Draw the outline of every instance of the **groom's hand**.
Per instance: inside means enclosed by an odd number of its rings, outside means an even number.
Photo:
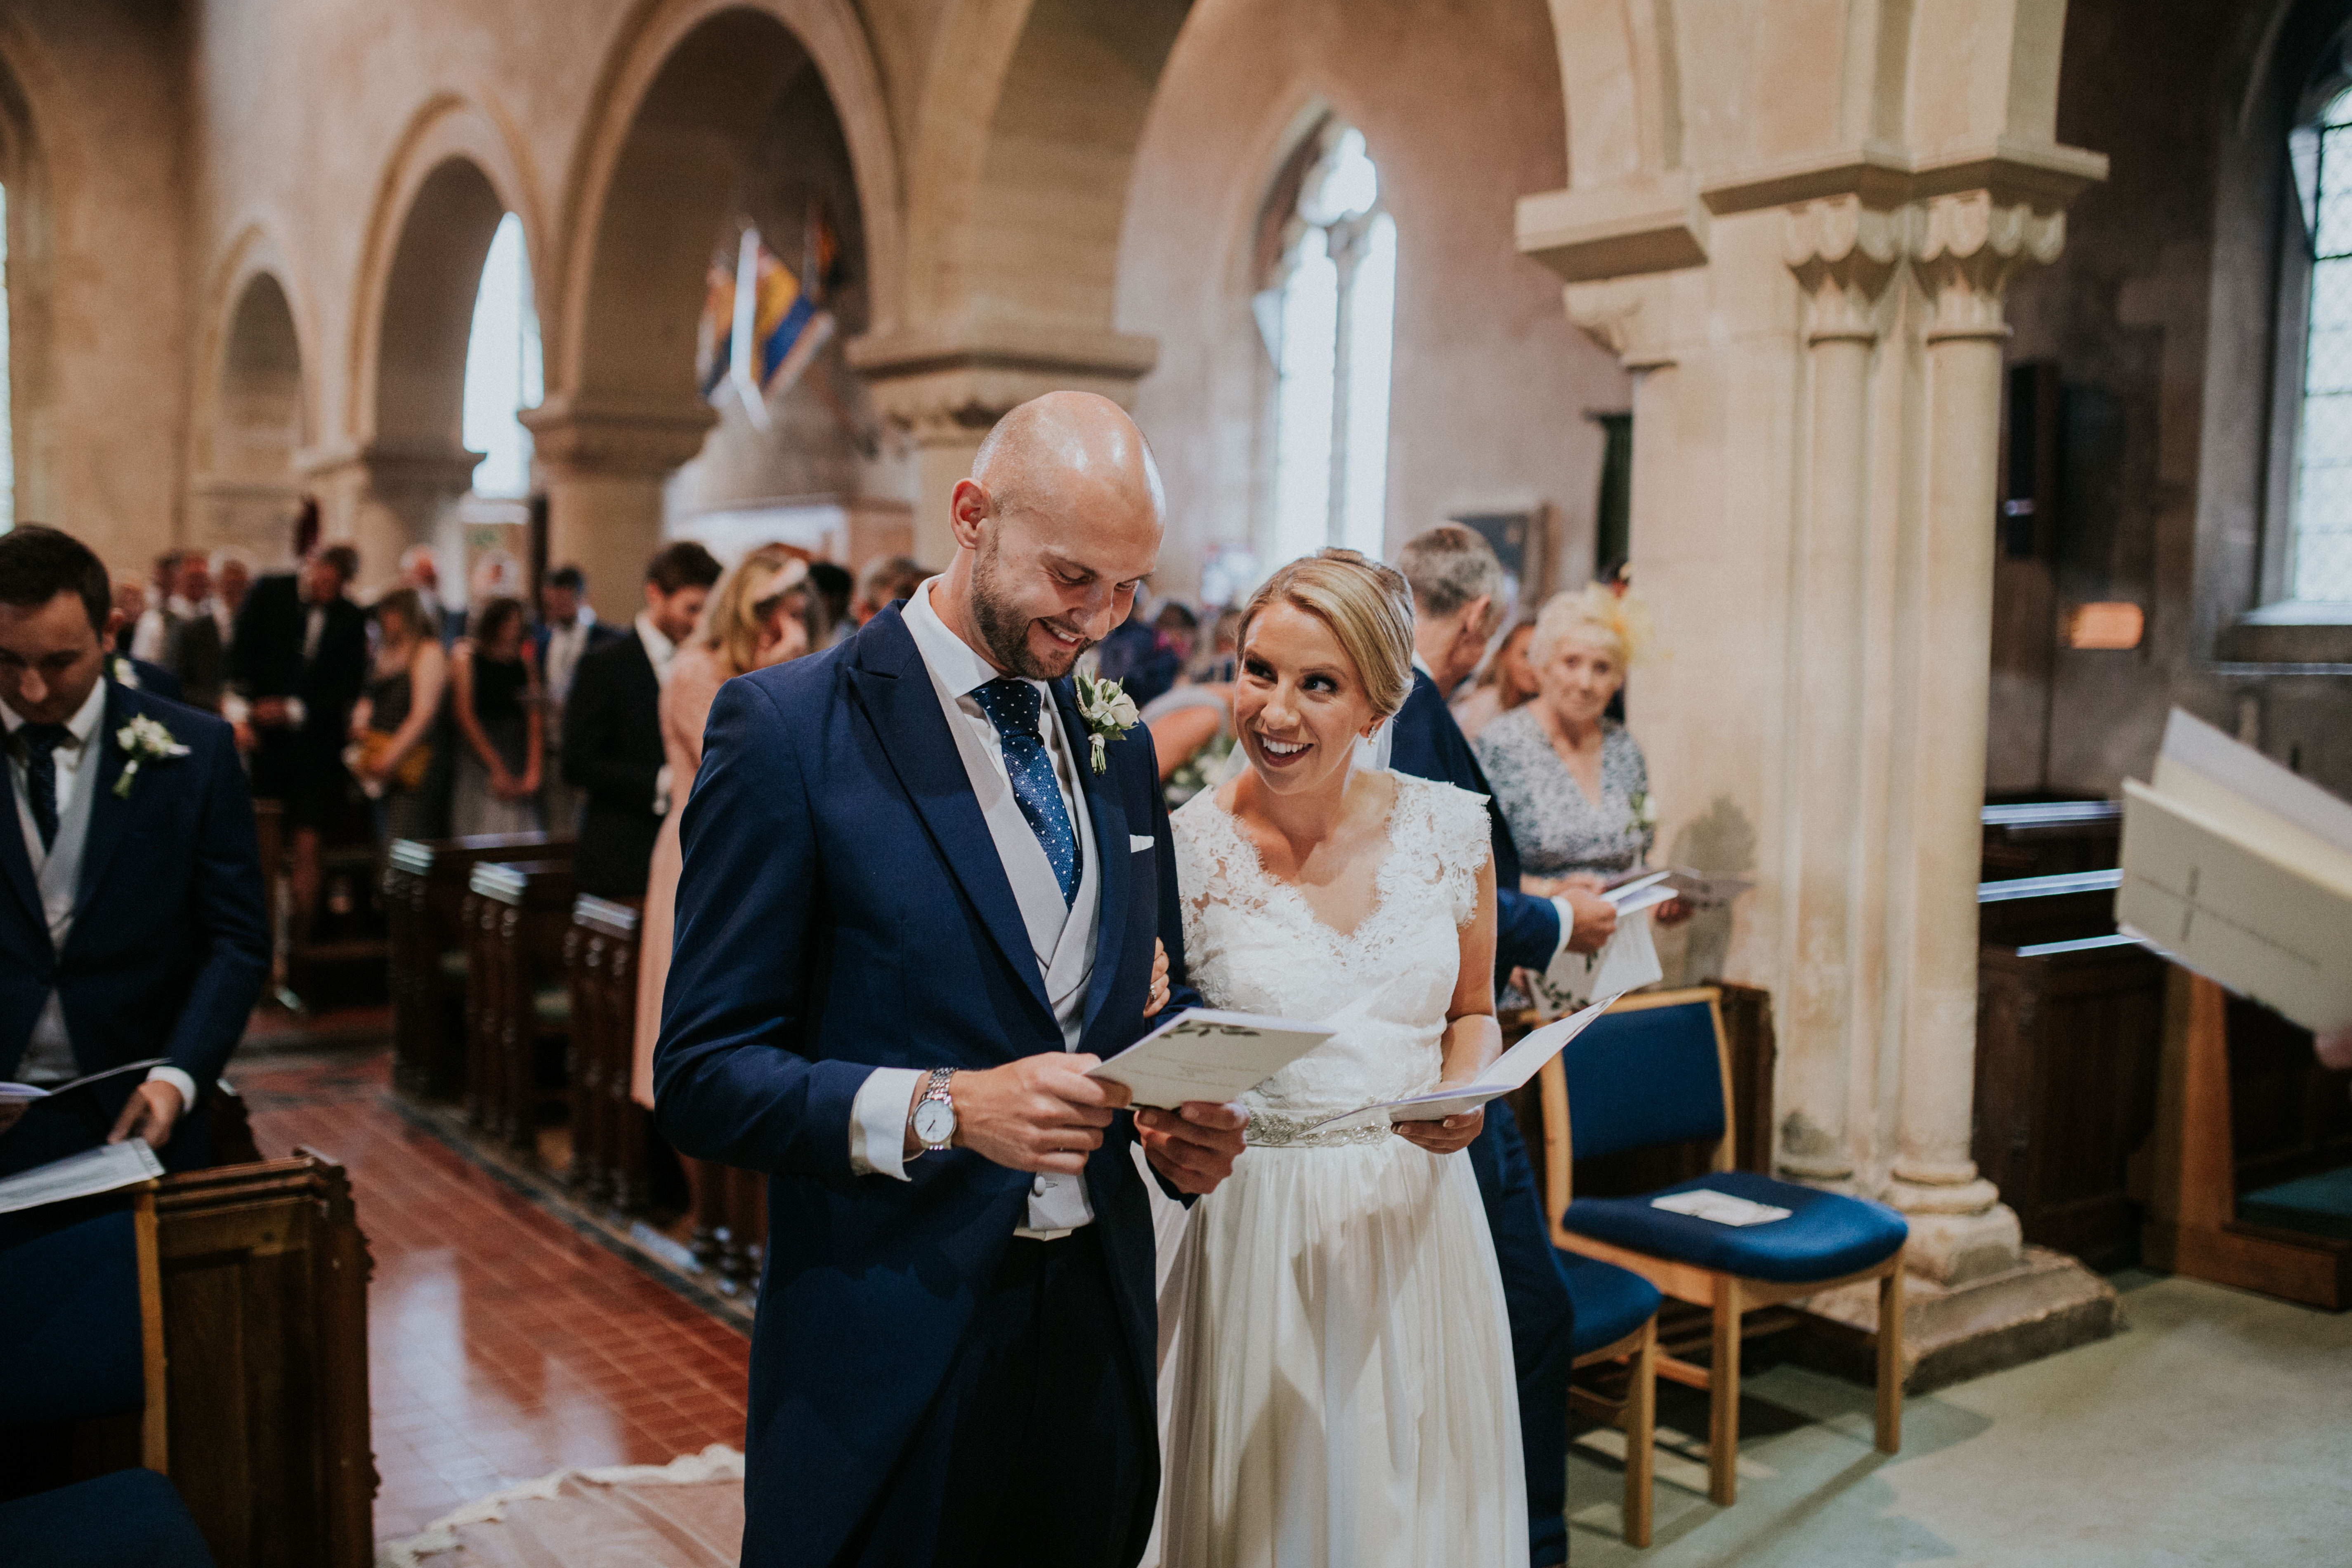
[[[950,1083],[957,1124],[954,1142],[1000,1165],[1030,1173],[1080,1173],[1113,1120],[1113,1112],[1128,1104],[1132,1093],[1126,1085],[1086,1076],[1101,1059],[1092,1055],[1045,1051],[995,1068],[958,1072]]]
[[[1198,1195],[1211,1193],[1231,1172],[1243,1148],[1246,1113],[1235,1105],[1189,1101],[1178,1112],[1149,1108],[1135,1112],[1136,1127],[1151,1165],[1167,1180],[1181,1191]]]

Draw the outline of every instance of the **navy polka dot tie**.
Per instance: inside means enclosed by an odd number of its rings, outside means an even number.
[[[1055,777],[1052,760],[1039,730],[1042,697],[1035,687],[1017,679],[1001,678],[980,686],[971,693],[995,727],[1002,742],[1004,763],[1021,811],[1036,836],[1055,873],[1066,905],[1074,904],[1080,871],[1079,851],[1066,805]]]

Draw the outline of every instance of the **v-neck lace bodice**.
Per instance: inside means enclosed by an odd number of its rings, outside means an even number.
[[[1397,789],[1370,910],[1346,934],[1319,920],[1300,888],[1268,875],[1254,845],[1211,790],[1193,798],[1172,819],[1189,974],[1212,1006],[1321,1022],[1339,1030],[1331,1039],[1243,1097],[1253,1117],[1248,1135],[1253,1143],[1297,1142],[1307,1125],[1368,1103],[1424,1090],[1439,1078],[1445,1016],[1459,972],[1459,931],[1476,913],[1477,875],[1491,851],[1485,799],[1443,784],[1392,773]],[[1315,1142],[1347,1142],[1356,1133],[1326,1131]],[[1385,1125],[1357,1131],[1369,1139],[1389,1136]]]

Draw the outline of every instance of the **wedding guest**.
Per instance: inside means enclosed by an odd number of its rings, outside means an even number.
[[[416,589],[401,587],[381,597],[369,612],[378,632],[370,680],[352,713],[352,777],[372,798],[379,847],[393,838],[429,837],[431,796],[425,787],[434,759],[433,742],[449,665],[432,616]]]
[[[251,563],[242,552],[226,548],[215,552],[211,559],[212,612],[220,632],[225,656],[233,645],[235,622],[255,578]]]
[[[365,615],[345,594],[359,570],[359,553],[348,544],[332,544],[312,550],[297,574],[267,575],[254,584],[238,612],[229,666],[230,686],[240,700],[251,742],[255,797],[283,802],[289,838],[289,868],[299,934],[307,935],[317,909],[321,883],[321,835],[344,807],[349,779],[341,759],[349,728],[350,713],[366,680],[368,663]]]
[[[935,574],[903,554],[875,559],[859,573],[856,593],[851,606],[852,617],[861,628],[876,614],[891,604],[907,600],[917,587]]]
[[[517,598],[491,597],[475,616],[473,635],[456,644],[451,666],[452,710],[459,739],[451,830],[459,837],[533,832],[541,826],[537,799],[542,780],[544,731],[533,649],[525,637],[523,605]]]
[[[1536,695],[1536,679],[1525,656],[1536,624],[1525,619],[1512,627],[1477,677],[1471,689],[1452,700],[1452,710],[1465,737],[1473,742],[1496,716],[1523,705]]]
[[[669,965],[677,888],[681,868],[680,823],[701,758],[705,724],[720,686],[740,674],[801,657],[810,650],[808,566],[772,548],[751,551],[713,593],[699,627],[677,654],[658,703],[665,752],[672,783],[671,800],[653,851],[641,926],[634,1095],[649,1109],[653,1105],[652,1056],[659,1033],[664,986]]]
[[[226,681],[226,655],[220,625],[212,598],[212,572],[205,555],[192,550],[173,556],[168,595],[142,616],[132,643],[131,657],[169,670],[181,686],[180,701],[217,712]]]
[[[148,584],[128,575],[116,578],[112,586],[113,609],[122,618],[121,626],[111,637],[112,652],[124,657],[136,658],[135,644],[136,627],[150,607],[150,592]]]
[[[1630,731],[1605,713],[1624,682],[1626,668],[1643,650],[1647,621],[1638,601],[1596,583],[1580,591],[1556,595],[1539,613],[1528,654],[1538,689],[1536,699],[1494,720],[1475,745],[1519,850],[1525,889],[1543,895],[1565,891],[1575,878],[1587,886],[1642,864],[1655,838],[1645,759]]]
[[[440,597],[440,575],[436,553],[430,545],[415,542],[404,549],[399,559],[397,586],[414,591],[423,612],[433,623],[438,636],[448,621],[450,612]]]
[[[533,633],[538,647],[544,702],[546,761],[541,800],[542,814],[550,831],[564,837],[577,834],[584,796],[562,775],[562,718],[580,660],[589,651],[620,634],[599,621],[587,599],[585,575],[577,564],[565,564],[547,574],[541,591],[541,622]]]
[[[808,563],[812,647],[823,647],[834,646],[854,634],[857,624],[851,616],[851,604],[856,582],[846,569],[831,561],[818,560]]]
[[[667,810],[672,784],[662,742],[658,707],[660,692],[678,645],[691,634],[723,569],[701,544],[683,540],[663,549],[649,562],[644,586],[645,605],[629,633],[590,650],[578,664],[566,706],[562,750],[565,778],[586,795],[574,858],[574,886],[582,892],[609,899],[632,900],[645,894],[654,843]]]
[[[1219,612],[1213,620],[1206,648],[1196,655],[1194,664],[1189,672],[1192,679],[1202,684],[1231,684],[1237,677],[1237,644],[1241,613],[1238,608],[1229,607]]]
[[[17,1171],[105,1141],[142,1136],[174,1171],[204,1165],[209,1150],[199,1089],[218,1079],[268,975],[270,954],[253,812],[229,727],[218,719],[164,702],[107,679],[107,650],[118,627],[105,566],[84,544],[56,530],[25,523],[0,538],[0,722],[6,730],[7,832],[23,837],[5,851],[30,899],[0,899],[0,1079],[52,1085],[161,1055],[163,1065],[0,1116],[0,1171]]]

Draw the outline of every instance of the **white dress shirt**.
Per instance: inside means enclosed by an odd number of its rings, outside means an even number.
[[[1003,761],[1002,737],[971,692],[1002,673],[945,626],[930,601],[936,577],[910,596],[904,614],[1024,919],[1066,1051],[1077,1048],[1099,924],[1100,868],[1075,756],[1048,682],[1028,681],[1041,695],[1041,729],[1082,858],[1080,885],[1074,900],[1066,902],[1044,848],[1021,810]],[[850,1131],[852,1169],[906,1180],[903,1147],[910,1100],[928,1074],[918,1068],[876,1068],[854,1099]],[[1026,1221],[1014,1234],[1051,1239],[1094,1219],[1082,1175],[1040,1174],[1033,1181]]]
[[[550,702],[559,710],[569,694],[579,658],[585,648],[596,618],[592,608],[583,604],[571,625],[549,626],[542,675]]]
[[[99,762],[93,741],[103,716],[108,683],[101,678],[66,725],[69,738],[54,750],[58,828],[55,844],[44,847],[29,804],[29,768],[15,737],[27,721],[5,702],[0,702],[0,724],[5,726],[20,828],[41,890],[44,915],[55,950],[61,954],[71,931]],[[53,988],[34,1027],[17,1072],[24,1082],[54,1084],[82,1076],[67,1028],[58,994]],[[195,1104],[195,1086],[190,1075],[176,1067],[158,1066],[150,1070],[147,1080],[171,1083],[181,1095],[184,1111]]]

